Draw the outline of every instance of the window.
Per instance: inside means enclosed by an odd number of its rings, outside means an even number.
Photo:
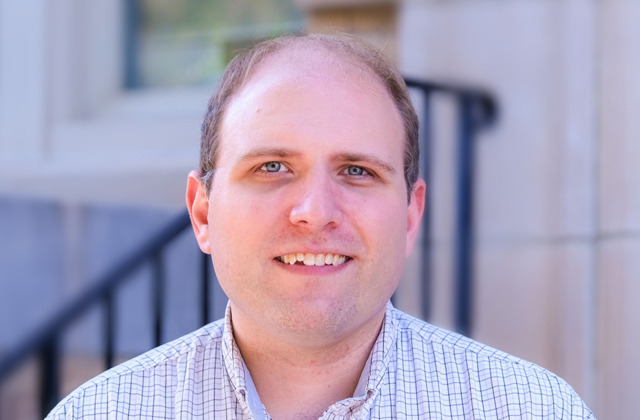
[[[127,21],[125,86],[129,89],[213,84],[217,81],[229,60],[240,50],[260,40],[290,32],[300,32],[303,27],[303,14],[293,6],[293,0],[263,0],[258,2],[250,0],[130,0],[127,4]]]

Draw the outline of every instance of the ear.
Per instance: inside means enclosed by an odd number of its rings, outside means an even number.
[[[209,202],[205,186],[201,181],[200,173],[194,170],[189,173],[186,194],[186,202],[192,225],[196,239],[203,253],[210,254],[210,247],[208,225],[208,212]]]
[[[408,208],[407,219],[407,240],[406,257],[411,253],[419,231],[420,224],[424,210],[425,205],[426,185],[423,179],[418,179],[414,184]]]

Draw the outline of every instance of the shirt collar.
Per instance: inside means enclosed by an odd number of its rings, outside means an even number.
[[[352,400],[362,403],[363,398],[371,401],[380,388],[383,379],[392,358],[398,332],[398,322],[395,315],[395,309],[389,301],[386,307],[383,325],[379,334],[373,346],[369,357],[362,372]],[[238,347],[233,337],[230,304],[227,304],[222,343],[222,355],[226,371],[235,394],[240,399],[249,405],[249,400],[260,399],[256,392],[248,393],[247,384],[251,379]],[[250,405],[255,405],[255,401]]]
[[[355,396],[362,396],[365,392],[375,394],[379,389],[385,374],[393,357],[398,331],[398,322],[395,315],[395,309],[389,301],[386,307],[384,322],[380,332],[372,348],[367,364],[363,370],[358,387],[363,383],[367,386],[358,395],[358,389],[357,387]],[[367,379],[364,375],[368,375]]]
[[[225,313],[225,318],[222,341],[222,356],[225,368],[234,392],[242,394],[246,399],[246,387],[244,363],[239,349],[234,339],[231,321],[231,312],[230,305],[228,302]]]

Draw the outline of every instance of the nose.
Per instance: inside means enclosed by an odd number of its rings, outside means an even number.
[[[321,230],[327,227],[337,227],[342,221],[343,215],[336,189],[333,187],[331,178],[326,174],[311,174],[306,177],[297,190],[294,202],[290,212],[290,222],[295,225],[301,226],[315,230]]]

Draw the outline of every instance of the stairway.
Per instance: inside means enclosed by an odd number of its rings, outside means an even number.
[[[38,370],[37,362],[34,358],[24,365],[9,378],[0,391],[0,420],[41,420],[38,401],[39,397]],[[101,357],[82,355],[68,356],[62,361],[61,396],[66,396],[80,385],[104,371],[104,363]],[[116,359],[116,363],[120,363],[134,356],[123,356]]]

